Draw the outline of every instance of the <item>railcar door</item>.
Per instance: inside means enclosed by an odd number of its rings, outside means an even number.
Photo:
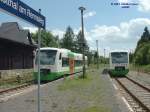
[[[69,58],[69,65],[70,73],[73,77],[74,69],[74,59],[73,58]]]

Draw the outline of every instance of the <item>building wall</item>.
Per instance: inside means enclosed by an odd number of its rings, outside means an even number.
[[[7,41],[1,41],[0,39],[0,70],[6,70],[21,69],[32,69],[33,67],[34,53],[33,55],[34,48],[30,46],[26,46],[21,44],[16,43]]]
[[[26,78],[28,81],[28,79],[32,79],[33,77],[33,69],[16,69],[14,70],[0,70],[0,82],[6,80],[12,79],[17,80],[17,78],[18,76],[23,79]]]

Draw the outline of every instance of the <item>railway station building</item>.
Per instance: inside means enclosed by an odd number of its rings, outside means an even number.
[[[14,75],[18,74],[23,75],[27,73],[27,72],[31,72],[33,68],[34,52],[34,51],[36,48],[36,46],[33,41],[30,34],[29,30],[25,30],[21,28],[17,22],[8,22],[6,23],[2,23],[0,26],[0,77],[4,77],[8,75]]]

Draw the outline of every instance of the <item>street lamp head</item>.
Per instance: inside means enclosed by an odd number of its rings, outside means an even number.
[[[80,8],[79,6],[79,10],[83,11],[86,10],[85,8],[81,6]]]

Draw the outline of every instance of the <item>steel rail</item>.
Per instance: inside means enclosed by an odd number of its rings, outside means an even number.
[[[24,84],[19,86],[7,89],[2,90],[0,91],[0,95],[4,94],[5,93],[19,89],[26,87],[31,85],[33,83],[27,83],[29,84]]]
[[[134,80],[127,76],[126,77],[127,79],[131,81],[137,85],[141,87],[147,91],[150,92],[150,88],[145,87],[145,86],[138,82]]]
[[[141,106],[146,112],[150,112],[150,108],[146,106],[143,102],[139,100],[139,98],[132,93],[121,81],[117,78],[114,79],[123,87],[123,90],[124,88],[126,92],[127,90],[127,92],[135,101],[139,103],[140,106],[141,104]],[[132,82],[131,79],[130,81]],[[134,81],[133,83],[135,84]],[[126,77],[126,79],[127,79],[127,78]],[[140,85],[140,87],[141,87],[141,86]],[[144,89],[144,88],[143,87],[143,89]]]
[[[31,83],[21,85],[16,87],[11,88],[2,90],[0,91],[0,95],[1,95],[5,93],[13,91],[19,89],[29,86],[32,84],[33,80],[30,80],[32,81],[28,81]],[[82,71],[80,71],[70,74],[65,74],[60,77],[50,81],[51,82],[55,81],[59,79],[60,79],[71,76],[75,74],[82,73]]]

